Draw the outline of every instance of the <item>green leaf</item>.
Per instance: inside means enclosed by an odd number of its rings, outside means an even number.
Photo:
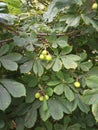
[[[45,12],[44,16],[44,20],[47,21],[48,19],[48,22],[52,22],[54,17],[55,17],[58,12],[58,10],[55,6],[55,1],[53,1],[51,5],[48,7],[48,10],[49,11]],[[49,18],[49,16],[50,16],[50,17]]]
[[[67,36],[63,36],[61,37],[56,39],[55,42],[57,44],[62,48],[66,47],[67,45],[68,47],[68,37]]]
[[[22,1],[24,0],[19,1],[21,0],[12,0],[14,1],[8,0],[2,0],[8,4],[9,13],[13,14],[17,14],[16,15],[21,13],[21,1]]]
[[[64,117],[64,128],[66,129],[71,121],[71,118],[69,116],[65,116],[67,117]]]
[[[89,25],[90,23],[93,27],[94,28],[98,31],[98,26],[96,22],[87,16],[83,14],[81,14],[81,16],[83,20],[85,23],[85,24]]]
[[[73,125],[72,125],[67,128],[67,130],[80,130],[81,125],[77,123]]]
[[[11,102],[11,98],[9,94],[5,88],[1,85],[0,86],[0,110],[4,110],[3,111],[9,106]]]
[[[33,130],[46,130],[46,128],[44,127],[37,127]]]
[[[57,99],[62,108],[64,113],[69,114],[73,111],[69,111],[71,110],[69,109],[65,98],[62,98],[61,97],[57,98]],[[67,99],[67,101],[68,101],[68,100]]]
[[[42,120],[45,121],[50,117],[50,115],[49,110],[43,111],[40,107],[40,115]]]
[[[14,71],[18,69],[18,67],[17,63],[10,60],[4,59],[0,59],[1,62],[4,68],[11,71]]]
[[[89,69],[93,66],[92,62],[84,62],[80,64],[80,68],[84,71],[89,71]]]
[[[77,4],[80,6],[83,4],[82,0],[74,0],[76,3]]]
[[[18,119],[17,117],[15,121],[17,125],[16,130],[24,130],[24,119],[22,117],[18,117]]]
[[[74,100],[74,94],[72,90],[67,86],[64,86],[64,90],[65,96],[70,102]]]
[[[60,71],[62,67],[62,63],[60,59],[58,58],[57,57],[52,68],[54,72],[55,71],[57,72]]]
[[[98,120],[98,102],[97,104],[93,104],[92,107],[92,112],[97,122]]]
[[[20,38],[20,36],[14,36],[13,39],[15,44],[20,47],[27,45],[28,43],[26,39],[27,38]]]
[[[91,76],[86,79],[86,83],[88,87],[94,89],[92,88],[97,88],[98,86],[98,76],[92,76],[94,75]]]
[[[77,67],[77,63],[73,61],[74,60],[67,57],[65,58],[62,57],[61,60],[62,58],[62,62],[65,68],[68,69],[76,69]]]
[[[40,113],[41,118],[44,122],[45,121],[50,117],[50,115],[47,102],[45,99],[41,106],[39,111]]]
[[[95,20],[90,19],[90,23],[92,24],[93,28],[95,28],[98,32],[98,27],[97,22],[93,21]]]
[[[42,66],[40,61],[38,59],[35,63],[34,61],[33,70],[35,74],[38,74],[38,76],[42,76],[43,72],[44,74],[44,70],[43,66]]]
[[[79,61],[83,61],[87,59],[87,54],[85,50],[84,52],[80,53],[81,60]]]
[[[52,22],[54,17],[55,17],[60,10],[61,9],[67,6],[68,7],[71,5],[72,1],[73,0],[53,0],[53,1],[48,8],[48,10],[44,15],[44,20],[50,22]]]
[[[86,117],[86,121],[88,126],[91,127],[93,127],[95,123],[95,120],[92,114],[88,114]]]
[[[59,82],[61,81],[55,80],[54,81],[50,81],[46,84],[49,86],[55,86],[61,83]]]
[[[14,15],[10,14],[0,13],[0,22],[3,23],[11,25],[13,25],[16,20],[17,22],[17,17]]]
[[[68,18],[66,20],[66,24],[68,24],[68,26],[77,27],[79,24],[80,20],[80,16],[75,17],[74,15],[68,15]]]
[[[42,107],[43,111],[47,111],[48,109],[48,107],[47,100],[44,100],[42,104]]]
[[[63,110],[61,106],[57,100],[55,99],[51,99],[48,101],[49,111],[53,119],[58,120],[62,119],[63,115]]]
[[[40,108],[41,104],[42,103],[38,100],[37,100],[32,104],[32,108],[36,109]]]
[[[4,55],[5,54],[9,51],[9,45],[5,44],[7,45],[3,45],[0,49],[0,56]]]
[[[6,8],[7,6],[7,4],[3,2],[0,2],[0,8]]]
[[[33,127],[36,121],[37,117],[37,110],[36,109],[32,107],[27,113],[25,119],[25,125],[24,123],[25,127],[29,128]]]
[[[26,91],[24,85],[20,83],[13,80],[7,79],[2,79],[1,82],[12,96],[15,97],[27,96],[26,95]]]
[[[22,57],[22,55],[18,53],[11,53],[9,54],[4,56],[1,58],[13,61],[19,61]]]
[[[98,67],[96,66],[92,68],[88,73],[88,75],[94,75],[98,76]]]
[[[57,123],[55,124],[54,125],[54,130],[63,130],[63,125]]]
[[[78,106],[82,112],[88,113],[89,111],[89,106],[83,103],[81,97],[79,95],[77,98],[78,102]]]
[[[91,104],[98,103],[97,96],[98,98],[98,89],[94,89],[90,90],[92,89],[88,89],[83,92],[83,97],[82,98],[83,102],[87,104]]]
[[[46,93],[48,96],[52,96],[53,94],[53,89],[49,87],[47,87],[46,92]]]
[[[35,93],[36,93],[38,89],[34,88],[29,88],[31,87],[28,88],[27,86],[26,93],[26,103],[32,103],[35,99]]]
[[[70,55],[67,55],[67,59],[68,58],[74,61],[78,61],[81,60],[81,57],[77,55],[72,54],[68,54]]]
[[[62,49],[61,54],[61,55],[65,55],[71,52],[72,50],[72,46],[66,46],[66,47]]]
[[[45,126],[47,130],[53,130],[53,126],[51,122],[47,120],[45,123]]]
[[[20,66],[20,72],[23,73],[29,73],[27,72],[31,71],[33,65],[33,61],[32,60],[27,62],[26,62]]]
[[[64,89],[64,85],[62,84],[57,85],[54,89],[54,91],[57,95],[61,95],[63,93]]]
[[[6,125],[5,124],[4,120],[0,120],[0,129],[4,129],[2,128]]]
[[[57,79],[58,77],[61,81],[62,80],[64,79],[64,75],[62,71],[60,71],[56,73]]]
[[[85,24],[89,25],[90,21],[89,22],[89,17],[88,17],[83,14],[81,14],[81,16],[83,20],[85,23]]]
[[[38,78],[34,76],[31,77],[30,75],[31,79],[29,80],[28,87],[35,87],[38,83]]]
[[[66,105],[68,110],[69,110],[70,113],[74,111],[77,107],[77,100],[76,99],[74,100],[71,102],[70,102],[67,100],[65,100]]]

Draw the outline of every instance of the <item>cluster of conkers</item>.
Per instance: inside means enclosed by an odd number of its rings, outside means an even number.
[[[47,50],[43,50],[39,57],[41,60],[51,61],[52,59],[52,57]]]
[[[39,101],[44,101],[44,99],[47,100],[49,99],[49,96],[47,94],[43,95],[39,92],[38,92],[36,93],[35,94],[35,98],[39,99]]]

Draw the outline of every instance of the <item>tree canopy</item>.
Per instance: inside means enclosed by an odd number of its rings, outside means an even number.
[[[3,0],[0,3],[0,130],[68,130],[98,130],[98,99],[97,101],[98,95],[98,37],[98,0],[39,0]]]

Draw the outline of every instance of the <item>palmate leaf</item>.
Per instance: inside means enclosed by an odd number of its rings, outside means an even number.
[[[28,87],[26,90],[26,99],[25,97],[26,103],[32,103],[35,99],[35,93],[36,93],[38,89],[36,88],[32,88]]]
[[[0,59],[1,62],[3,66],[6,70],[14,71],[18,69],[18,66],[16,62],[6,59]]]
[[[80,7],[83,3],[82,0],[74,0],[76,4],[78,4]]]
[[[18,64],[15,62],[21,59],[22,58],[21,54],[17,53],[11,53],[6,55],[5,55],[0,58],[0,60],[4,68],[8,70],[14,71],[18,69]],[[2,54],[6,53],[7,50],[8,52],[8,48],[7,47],[5,48],[4,49],[5,52],[3,53],[2,52],[3,51],[1,47],[1,55]]]
[[[60,69],[61,71],[62,65],[62,63],[60,59],[58,58],[56,58],[54,62],[54,64],[52,68],[54,72],[55,70],[57,73]]]
[[[88,89],[83,92],[83,94],[82,99],[84,103],[89,104],[95,104],[93,103],[97,104],[98,102],[97,98],[98,100],[98,89],[97,88],[95,89]]]
[[[80,68],[84,71],[89,71],[89,69],[93,66],[92,62],[84,62],[80,64]]]
[[[73,125],[72,125],[67,128],[67,130],[80,130],[81,125],[77,123]]]
[[[8,13],[8,5],[6,3],[2,2],[0,2],[0,14],[1,12],[4,13]]]
[[[3,45],[0,49],[0,56],[4,55],[5,54],[9,51],[9,46],[10,45],[7,44]]]
[[[20,68],[20,72],[23,73],[29,73],[27,72],[31,71],[33,65],[33,61],[31,60],[32,61],[28,61],[21,65]]]
[[[17,17],[11,14],[0,13],[0,22],[3,23],[11,25],[13,25],[15,21],[19,20],[18,19]]]
[[[42,120],[45,121],[50,117],[50,115],[47,102],[48,101],[44,100],[39,110],[40,114]]]
[[[4,120],[0,119],[0,129],[3,129],[4,128],[5,124]]]
[[[76,16],[71,15],[70,14],[66,20],[66,22],[68,26],[77,27],[79,24],[80,20],[80,16],[74,17]]]
[[[53,128],[52,121],[51,123],[48,119],[45,123],[45,126],[47,130],[53,130]]]
[[[92,107],[92,112],[97,122],[98,122],[98,102],[97,104],[93,104]]]
[[[33,70],[36,75],[40,76],[44,73],[44,69],[40,61],[41,60],[38,60],[34,62],[33,66]]]
[[[63,125],[57,123],[55,124],[54,125],[54,130],[63,130],[64,129]]]
[[[72,111],[69,107],[67,103],[71,104],[70,103],[70,102],[64,98],[58,97],[57,99],[62,108],[63,112],[67,114],[70,114]],[[74,106],[73,104],[72,108],[72,110]]]
[[[21,117],[17,117],[15,121],[17,125],[16,130],[24,130],[24,119]]]
[[[10,105],[11,101],[11,97],[5,88],[1,85],[0,86],[0,110],[4,110],[3,111]]]
[[[90,25],[90,23],[93,27],[94,28],[98,31],[98,26],[96,22],[84,14],[81,14],[81,17],[86,25]]]
[[[44,15],[44,20],[50,22],[52,22],[54,17],[56,16],[60,9],[71,4],[73,2],[70,0],[53,0],[53,1],[48,8],[48,10]]]
[[[9,13],[14,14],[20,14],[21,12],[21,8],[20,10],[21,5],[22,5],[20,0],[1,0],[7,3],[8,5]]]
[[[83,102],[80,95],[79,96],[78,94],[77,99],[78,106],[82,112],[88,113],[89,111],[90,110],[88,105]]]
[[[48,102],[49,111],[53,119],[58,120],[62,119],[63,115],[63,109],[60,103],[55,99],[50,99]]]
[[[98,67],[96,66],[92,68],[91,68],[89,72],[88,71],[88,75],[94,75],[98,76]]]
[[[29,128],[33,127],[36,121],[37,117],[37,110],[35,108],[31,108],[27,113],[26,117],[25,118],[25,124],[24,125],[28,128]]]
[[[13,80],[7,79],[3,79],[0,81],[8,91],[13,97],[17,97],[26,96],[26,91],[24,85],[20,83]]]
[[[11,53],[9,54],[8,54],[4,56],[1,57],[4,59],[5,59],[13,61],[19,61],[22,57],[22,55],[18,53]]]
[[[65,68],[68,69],[76,69],[78,65],[77,65],[76,61],[75,63],[72,59],[65,57],[67,58],[62,58],[62,62]]]
[[[74,100],[75,96],[74,98],[74,94],[73,91],[69,88],[71,87],[65,86],[64,85],[64,90],[65,96],[70,102]]]
[[[54,93],[58,94],[56,95],[61,95],[63,93],[64,89],[64,85],[62,84],[57,85],[54,89]]]
[[[76,69],[78,65],[76,61],[79,61],[81,59],[78,55],[70,54],[69,55],[63,56],[61,58],[63,64],[66,69]]]
[[[50,117],[50,115],[49,110],[43,111],[40,107],[40,115],[42,120],[45,121]]]
[[[98,87],[98,76],[93,75],[86,78],[86,83],[88,87],[93,89]]]

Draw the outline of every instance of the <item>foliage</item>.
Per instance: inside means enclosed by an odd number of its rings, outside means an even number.
[[[42,1],[20,0],[22,1],[14,0],[7,0],[0,3],[0,130],[8,130],[12,129],[21,130],[26,130],[30,129],[39,130],[97,130],[98,128],[98,99],[97,101],[98,95],[98,46],[97,42],[98,38],[97,31],[98,33],[98,9],[91,9],[94,1],[90,0],[64,0]]]

